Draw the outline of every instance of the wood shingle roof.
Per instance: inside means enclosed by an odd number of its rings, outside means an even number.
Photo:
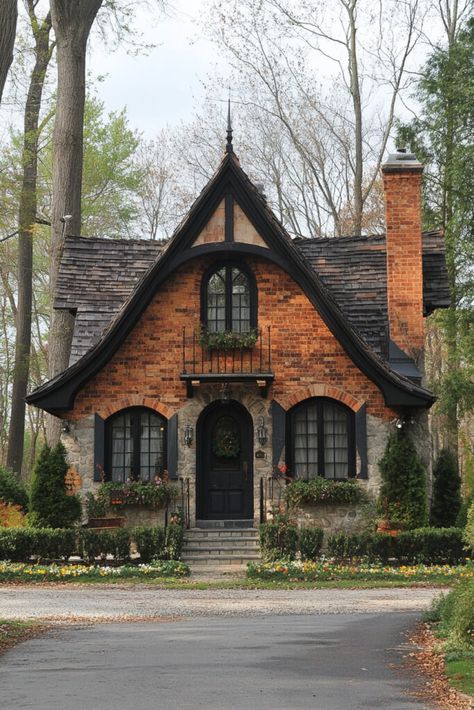
[[[58,280],[54,307],[75,312],[76,320],[70,362],[75,362],[93,346],[127,300],[135,287],[154,263],[167,244],[162,241],[138,240],[118,240],[67,236]],[[318,275],[331,296],[349,322],[375,353],[387,358],[387,312],[385,235],[368,236],[321,239],[296,238],[293,243],[305,260]],[[423,282],[425,315],[449,305],[449,294],[444,253],[444,239],[440,232],[423,233]]]

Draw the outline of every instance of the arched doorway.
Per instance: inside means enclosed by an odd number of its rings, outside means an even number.
[[[253,518],[253,429],[252,420],[247,410],[238,402],[230,401],[225,403],[219,402],[213,403],[202,412],[198,421],[197,434],[197,518],[205,520],[248,519]]]

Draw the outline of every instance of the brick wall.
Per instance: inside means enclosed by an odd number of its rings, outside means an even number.
[[[424,339],[423,304],[422,248],[421,193],[422,167],[419,163],[408,167],[402,160],[398,161],[395,153],[395,160],[387,162],[382,168],[384,185],[387,237],[387,289],[390,338],[404,351],[418,362],[423,350]]]
[[[74,410],[64,415],[71,420],[79,420],[97,411],[106,416],[126,406],[145,404],[161,412],[168,417],[186,403],[185,385],[179,379],[181,368],[181,336],[183,326],[190,330],[198,324],[200,309],[200,287],[202,275],[211,263],[208,258],[199,258],[179,268],[161,287],[133,330],[107,365],[77,395]],[[337,387],[339,398],[354,408],[367,401],[367,414],[386,420],[391,419],[395,414],[385,406],[381,392],[353,363],[331,333],[298,285],[279,267],[265,260],[248,258],[246,262],[255,274],[258,287],[258,325],[263,328],[271,325],[272,343],[272,368],[275,373],[275,382],[268,396],[281,402],[285,408],[304,398],[316,383]]]

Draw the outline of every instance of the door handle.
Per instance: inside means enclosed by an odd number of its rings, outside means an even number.
[[[248,468],[248,463],[249,462],[245,461],[243,463],[243,474],[245,482],[247,480]]]

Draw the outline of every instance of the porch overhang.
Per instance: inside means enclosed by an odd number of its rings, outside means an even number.
[[[192,398],[194,393],[194,389],[199,386],[213,383],[230,384],[242,383],[247,384],[254,384],[259,390],[263,397],[267,397],[268,388],[273,382],[275,377],[274,373],[270,372],[238,373],[227,372],[215,373],[189,373],[183,372],[180,376],[181,381],[186,382],[186,389],[188,398]]]

